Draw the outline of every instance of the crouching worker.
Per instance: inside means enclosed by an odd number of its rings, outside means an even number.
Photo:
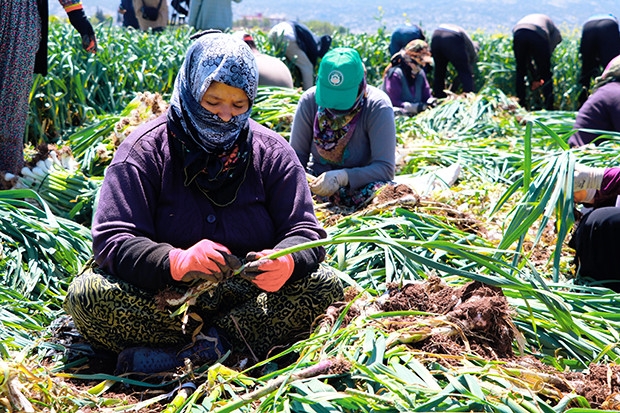
[[[620,167],[590,167],[579,164],[575,165],[574,183],[574,201],[585,206],[582,210],[583,214],[569,243],[571,247],[575,249],[575,261],[577,265],[577,274],[582,278],[589,278],[595,281],[593,285],[603,286],[620,293],[620,268],[617,257],[620,234],[620,205],[618,201],[620,194]]]
[[[196,363],[213,362],[231,349],[264,358],[272,348],[309,335],[312,323],[332,302],[343,299],[343,286],[333,270],[321,263],[326,253],[322,247],[306,249],[274,259],[264,258],[275,251],[327,236],[316,218],[304,170],[285,138],[249,119],[257,91],[258,73],[253,53],[243,41],[231,35],[212,31],[196,34],[176,79],[168,113],[137,128],[119,147],[105,177],[92,227],[93,249],[97,267],[78,276],[69,287],[64,305],[79,331],[94,347],[119,353],[117,372],[157,372],[181,366],[187,358]],[[197,283],[210,283],[211,289],[199,295],[189,311],[195,315],[184,324],[180,317],[170,316],[175,307],[162,306],[162,292],[179,296]]]
[[[423,68],[432,64],[433,60],[428,45],[425,41],[417,39],[410,42],[400,51],[394,54],[384,72],[383,88],[390,98],[396,114],[415,115],[434,105],[436,100],[431,96],[430,86]]]
[[[394,178],[396,143],[394,113],[388,96],[378,88],[367,85],[364,65],[358,52],[351,48],[337,48],[329,51],[323,58],[319,67],[317,85],[304,92],[300,98],[292,125],[290,143],[302,164],[311,176],[310,189],[323,202],[328,201],[337,205],[357,208],[373,196],[376,191]]]

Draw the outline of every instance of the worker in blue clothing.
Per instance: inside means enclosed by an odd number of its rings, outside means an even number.
[[[118,11],[122,16],[122,23],[123,27],[132,27],[135,29],[139,29],[139,24],[136,16],[135,11],[132,0],[121,0],[119,6]]]
[[[425,36],[422,30],[419,26],[415,25],[401,25],[396,27],[391,36],[390,41],[389,48],[390,56],[393,56],[406,46],[410,42],[417,39],[426,40]]]

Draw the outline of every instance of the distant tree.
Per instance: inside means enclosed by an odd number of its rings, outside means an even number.
[[[102,22],[106,20],[106,17],[103,12],[98,6],[95,15],[95,17],[98,22]]]
[[[261,16],[251,17],[245,16],[238,20],[233,23],[233,27],[239,28],[268,31],[274,24],[273,20],[270,18],[265,16]]]
[[[329,35],[333,35],[334,33],[343,34],[347,33],[346,27],[333,25],[332,23],[316,20],[311,20],[306,22],[303,22],[306,26],[316,34],[320,36],[328,34]]]

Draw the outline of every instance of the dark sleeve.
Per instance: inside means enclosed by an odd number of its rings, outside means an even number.
[[[320,39],[313,34],[306,26],[302,24],[297,22],[293,22],[294,29],[297,42],[299,46],[306,54],[308,58],[312,63],[315,66],[317,61],[318,55],[318,51]]]
[[[305,171],[310,160],[313,137],[313,130],[314,120],[317,108],[315,98],[315,88],[314,87],[304,92],[299,99],[293,120],[289,142]]]
[[[172,283],[170,272],[170,266],[168,255],[172,247],[166,244],[156,243],[144,237],[136,237],[125,240],[119,247],[114,259],[113,265],[116,269],[115,273],[120,278],[146,291],[155,292]]]
[[[319,40],[318,57],[322,57],[326,54],[330,47],[332,42],[332,37],[329,35],[322,35]]]
[[[556,25],[551,22],[549,26],[550,26],[549,30],[550,30],[549,34],[550,46],[551,52],[553,52],[557,46],[562,41],[562,37],[560,32]]]
[[[164,157],[159,143],[166,130],[165,115],[140,126],[120,145],[111,164],[106,171],[106,175],[100,191],[98,203],[91,230],[93,241],[93,254],[99,267],[110,274],[147,290],[153,291],[172,281],[169,269],[168,254],[172,246],[165,242],[156,242],[157,232],[154,216],[161,187],[161,173],[158,159]]]
[[[468,63],[473,67],[478,58],[476,49],[474,45],[473,41],[469,35],[465,32],[460,33],[463,37],[465,44],[466,53],[468,58]]]

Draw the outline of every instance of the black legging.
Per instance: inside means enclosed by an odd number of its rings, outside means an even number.
[[[579,105],[581,106],[587,99],[589,92],[592,78],[598,75],[603,68],[615,57],[620,54],[620,36],[618,23],[614,20],[610,19],[601,19],[597,20],[588,21],[583,27],[580,45],[580,50],[582,65],[579,83],[581,90],[579,97]]]
[[[447,97],[444,91],[448,63],[452,63],[457,72],[462,88],[463,92],[474,92],[474,84],[472,68],[469,63],[464,38],[457,33],[445,30],[436,30],[433,34],[431,41],[431,50],[434,62],[433,95],[437,98]],[[452,91],[457,88],[453,84]]]
[[[551,53],[549,41],[539,34],[534,31],[526,29],[519,29],[513,33],[513,47],[516,63],[516,94],[520,105],[525,108],[529,109],[526,99],[526,85],[525,80],[529,70],[532,80],[543,80],[544,84],[541,87],[541,91],[544,97],[544,108],[548,110],[553,110],[554,99],[551,66]]]
[[[569,245],[575,247],[578,266],[578,273],[580,277],[588,277],[601,282],[603,286],[610,288],[620,293],[620,262],[618,255],[620,228],[620,207],[602,207],[593,210],[583,216]]]

